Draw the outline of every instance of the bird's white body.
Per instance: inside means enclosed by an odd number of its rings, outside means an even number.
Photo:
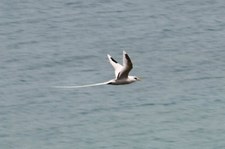
[[[129,84],[134,82],[138,80],[133,78],[136,78],[133,76],[128,76],[128,78],[122,79],[113,79],[107,82],[109,83],[106,84],[115,85],[120,85]]]

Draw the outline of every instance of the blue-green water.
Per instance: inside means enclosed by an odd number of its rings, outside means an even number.
[[[19,1],[13,0],[1,0],[0,7],[0,148],[9,149],[109,149],[225,149],[225,52],[225,0],[208,1],[204,0],[175,0],[167,1],[159,0],[119,1],[101,0],[85,1],[79,0],[62,1],[58,0],[46,1],[23,0]],[[121,63],[122,53],[124,49],[128,52],[134,63],[134,68],[130,74],[142,77],[142,81],[128,85],[118,86],[105,86],[68,90],[55,89],[50,87],[56,85],[81,85],[106,81],[114,77],[113,69],[108,62],[106,54],[110,54]]]

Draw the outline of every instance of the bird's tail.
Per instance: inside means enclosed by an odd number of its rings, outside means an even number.
[[[85,85],[75,86],[53,86],[53,88],[66,89],[74,89],[79,88],[92,87],[97,86],[106,85],[110,82],[107,81],[107,82],[98,83]]]

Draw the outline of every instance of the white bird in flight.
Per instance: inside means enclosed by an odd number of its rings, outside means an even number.
[[[54,86],[57,88],[78,88],[87,87],[103,85],[118,85],[129,84],[140,80],[141,79],[135,76],[129,76],[129,73],[133,67],[133,65],[130,58],[126,52],[124,50],[123,52],[123,65],[120,64],[108,54],[107,56],[108,56],[109,61],[115,70],[115,78],[106,82],[99,83],[86,85],[76,86]]]
[[[123,53],[123,65],[120,64],[108,54],[107,56],[108,56],[109,61],[115,70],[115,79],[113,79],[109,81],[108,80],[108,84],[117,85],[125,84],[129,84],[134,82],[140,80],[138,77],[134,76],[129,76],[129,73],[133,67],[133,65],[130,58],[126,52],[124,50]]]

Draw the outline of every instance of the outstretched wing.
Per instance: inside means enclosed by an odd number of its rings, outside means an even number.
[[[117,78],[118,75],[123,68],[124,67],[120,64],[108,54],[107,56],[108,56],[109,61],[115,70],[115,77]]]
[[[133,65],[130,58],[126,52],[124,50],[123,53],[123,67],[121,71],[119,73],[117,77],[117,79],[123,79],[128,78],[128,75],[131,70],[133,67]]]

